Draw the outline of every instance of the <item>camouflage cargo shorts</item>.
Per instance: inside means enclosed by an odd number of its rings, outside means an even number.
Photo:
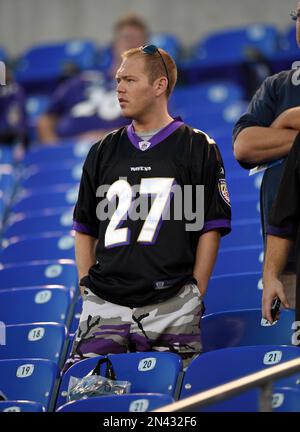
[[[84,288],[83,301],[83,307],[78,328],[74,340],[70,356],[65,365],[63,373],[73,364],[85,358],[90,358],[99,355],[113,354],[131,352],[162,351],[174,352],[182,356],[184,368],[196,357],[200,354],[202,348],[200,334],[200,322],[202,311],[202,299],[198,287],[193,284],[187,284],[173,297],[163,302],[143,307],[133,308],[117,305],[104,300],[94,294],[88,288]]]

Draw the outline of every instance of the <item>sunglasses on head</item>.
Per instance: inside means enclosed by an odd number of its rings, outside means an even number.
[[[167,78],[168,81],[167,88],[169,91],[169,76],[167,67],[163,57],[161,53],[160,52],[158,47],[152,44],[153,45],[145,45],[141,47],[142,52],[146,53],[144,54],[154,55],[157,53],[158,53],[163,63]]]
[[[290,16],[292,20],[297,21],[300,17],[300,11],[298,10],[294,10],[290,12]]]

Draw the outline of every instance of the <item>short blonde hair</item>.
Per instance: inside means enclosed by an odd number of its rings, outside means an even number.
[[[122,54],[122,59],[124,60],[130,58],[134,56],[145,59],[145,70],[148,76],[149,80],[151,84],[157,79],[164,76],[168,79],[168,87],[166,93],[167,99],[170,96],[176,84],[177,80],[177,67],[173,59],[167,52],[160,48],[157,48],[158,52],[157,51],[152,54],[149,54],[143,51],[143,47],[133,48],[127,51]]]

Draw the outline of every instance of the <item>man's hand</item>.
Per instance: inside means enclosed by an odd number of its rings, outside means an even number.
[[[266,320],[272,324],[273,320],[271,314],[271,308],[273,300],[278,296],[281,301],[282,305],[286,308],[290,307],[285,294],[283,285],[280,280],[276,278],[271,278],[273,279],[263,280],[263,285],[262,310],[262,315]],[[275,319],[275,320],[279,319],[279,313]]]

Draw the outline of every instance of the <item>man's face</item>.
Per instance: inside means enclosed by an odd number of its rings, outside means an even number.
[[[298,46],[300,47],[300,17],[296,22],[296,37]],[[300,2],[299,2],[296,9],[298,13],[299,11],[300,13]]]
[[[132,48],[136,48],[146,44],[146,35],[144,31],[140,28],[135,26],[127,25],[118,31],[115,39],[114,48],[116,56],[120,57],[123,52],[128,50]]]
[[[128,118],[137,119],[149,112],[155,103],[156,98],[154,86],[149,83],[148,77],[145,71],[144,59],[134,56],[133,57],[125,59],[122,63],[116,75],[117,85],[117,94],[123,116]]]

